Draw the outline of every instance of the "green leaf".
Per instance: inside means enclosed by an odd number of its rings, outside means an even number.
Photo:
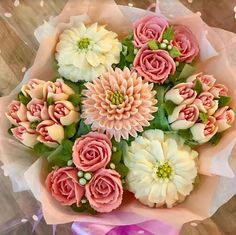
[[[88,202],[86,203],[82,203],[84,204],[80,203],[82,204],[78,207],[76,204],[71,205],[70,207],[71,207],[73,211],[80,213],[85,212],[93,215],[97,213],[90,205]]]
[[[201,112],[199,113],[199,117],[204,124],[206,124],[208,121],[208,117],[209,115],[207,113]]]
[[[178,130],[177,134],[185,140],[191,140],[192,138],[193,137],[191,132],[190,129],[180,129],[182,130]]]
[[[18,99],[22,104],[26,105],[30,102],[31,98],[29,97],[24,96],[24,95],[21,91],[18,95]]]
[[[67,85],[72,89],[73,89],[76,94],[81,94],[81,92],[85,87],[85,83],[87,82],[75,82],[77,83],[64,79],[63,80],[66,85]]]
[[[213,145],[217,145],[221,139],[222,137],[222,133],[218,133],[220,132],[216,133],[209,141],[209,143],[211,143]]]
[[[54,148],[51,148],[42,143],[38,142],[40,143],[35,144],[33,148],[34,152],[40,155],[44,155],[44,156],[51,152],[55,150]]]
[[[30,125],[31,130],[32,129],[36,129],[39,123],[40,122],[31,122]]]
[[[192,140],[185,140],[185,144],[191,147],[194,147],[199,145],[200,144],[196,141],[191,139]]]
[[[202,85],[199,79],[196,79],[195,86],[194,84],[194,89],[197,93],[199,95],[203,90]]]
[[[173,40],[174,36],[174,33],[173,26],[169,26],[171,27],[167,27],[163,34],[163,39],[167,39],[169,41]]]
[[[75,106],[79,105],[81,100],[81,95],[77,93],[75,94],[73,94],[69,96],[68,101],[69,101]]]
[[[51,97],[50,96],[47,100],[47,105],[49,106],[53,104],[54,102],[53,98]]]
[[[66,138],[72,138],[76,133],[76,124],[75,123],[71,123],[73,124],[64,127],[65,137]]]
[[[129,172],[129,170],[124,164],[120,163],[118,165],[117,163],[115,170],[120,174],[122,178],[127,176],[128,172]]]
[[[158,49],[158,45],[156,40],[150,40],[148,43],[148,47],[152,50],[157,50]]]
[[[171,50],[169,52],[170,56],[173,58],[179,57],[181,54],[179,50],[176,46],[173,46]]]
[[[63,146],[63,151],[66,153],[72,154],[72,150],[74,143],[72,141],[65,139],[61,142],[62,148]]]
[[[79,137],[88,133],[91,131],[91,126],[90,125],[86,125],[82,119],[81,119],[79,123],[79,128],[77,133],[76,136]]]
[[[196,69],[196,68],[188,64],[184,64],[184,66],[178,78],[179,79],[186,79],[193,74],[194,74],[194,73]]]
[[[219,99],[218,107],[220,108],[221,107],[229,105],[232,99],[231,97],[227,96],[220,96]]]
[[[173,112],[176,106],[176,104],[170,100],[168,100],[164,102],[163,107],[168,115],[171,115]]]
[[[111,162],[115,164],[115,165],[119,163],[120,163],[120,162],[122,158],[122,150],[117,150],[117,151],[112,153]]]

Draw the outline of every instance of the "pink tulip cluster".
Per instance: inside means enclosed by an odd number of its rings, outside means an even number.
[[[9,104],[6,116],[13,126],[10,130],[14,136],[16,138],[25,145],[32,148],[36,143],[40,142],[50,147],[54,148],[58,146],[64,138],[64,130],[63,126],[67,126],[79,121],[79,116],[78,107],[75,107],[72,103],[68,101],[69,96],[74,94],[74,91],[64,83],[62,79],[58,79],[54,82],[49,81],[47,82],[36,79],[31,79],[27,84],[22,87],[21,91],[23,96],[29,100],[28,104],[23,104],[18,100],[14,100]]]
[[[190,129],[194,140],[200,144],[208,142],[217,132],[222,132],[228,129],[232,124],[235,118],[235,115],[232,109],[227,106],[219,107],[219,101],[220,97],[228,97],[228,88],[224,85],[215,83],[216,79],[211,75],[204,75],[201,73],[190,76],[185,83],[178,84],[169,90],[165,95],[165,101],[172,101],[176,106],[173,111],[168,117],[169,124],[173,130]],[[200,83],[201,91],[198,95],[196,89],[196,82]],[[201,115],[205,117],[206,120],[202,120]]]
[[[134,60],[133,65],[135,69],[145,80],[156,83],[162,84],[166,81],[169,76],[174,74],[177,66],[179,62],[191,63],[199,53],[199,49],[197,41],[194,35],[186,26],[180,25],[176,25],[170,26],[165,18],[153,15],[148,15],[135,22],[133,31],[134,37],[134,45],[139,49],[137,54]],[[169,29],[173,30],[173,38],[170,40],[163,38],[164,32]],[[174,56],[170,53],[173,49],[177,49],[179,53],[179,56]],[[149,44],[150,42],[155,43],[153,47]]]
[[[81,204],[89,202],[90,206],[99,212],[109,212],[116,208],[121,204],[123,192],[121,177],[115,170],[110,169],[106,169],[111,159],[112,151],[112,144],[109,138],[104,134],[96,132],[91,132],[81,137],[76,140],[73,147],[73,162],[76,167],[64,167],[53,171],[47,176],[46,185],[54,198],[64,205],[70,205],[75,204],[79,207]]]

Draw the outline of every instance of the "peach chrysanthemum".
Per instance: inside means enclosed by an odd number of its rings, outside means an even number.
[[[153,84],[144,81],[138,76],[136,72],[131,72],[127,67],[123,71],[117,67],[115,70],[110,69],[109,71],[103,74],[97,79],[92,82],[86,83],[86,88],[83,92],[84,97],[82,110],[83,110],[82,116],[85,120],[85,124],[92,124],[92,129],[104,132],[110,137],[114,137],[116,141],[120,141],[121,138],[128,139],[129,135],[136,137],[138,132],[142,132],[144,127],[149,126],[149,121],[154,118],[152,114],[157,111],[155,95],[157,93],[153,90]]]

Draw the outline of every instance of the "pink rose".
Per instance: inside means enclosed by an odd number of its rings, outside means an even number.
[[[199,80],[201,83],[203,91],[207,91],[211,89],[214,85],[216,80],[212,75],[205,75],[202,73],[197,73],[199,74],[195,74],[191,76],[187,79],[187,82],[193,82],[195,85],[196,80]]]
[[[221,96],[228,96],[228,89],[225,85],[221,84],[216,84],[208,91],[214,95],[214,97],[219,98]]]
[[[199,108],[200,112],[208,113],[208,115],[211,115],[215,113],[215,112],[218,108],[218,101],[216,100],[214,100],[214,96],[209,92],[203,92],[195,99],[194,104]]]
[[[75,203],[79,207],[81,200],[84,195],[85,189],[78,182],[77,169],[72,167],[64,167],[53,171],[48,174],[46,181],[46,186],[48,190],[56,200],[60,202],[63,205],[67,205],[69,206]]]
[[[27,109],[28,109],[27,113],[27,117],[30,122],[39,122],[43,120],[48,120],[49,118],[47,104],[45,101],[35,98],[33,98],[27,105]]]
[[[156,83],[164,83],[168,76],[174,74],[176,69],[174,60],[170,56],[167,51],[161,50],[151,50],[146,47],[142,47],[138,52],[133,63],[134,67],[139,74],[144,77],[145,80]]]
[[[50,105],[48,109],[49,111],[49,115],[52,120],[65,126],[69,125],[73,123],[77,123],[79,120],[79,114],[77,110],[71,102],[67,101],[58,101],[51,105]]]
[[[190,104],[194,101],[197,96],[197,92],[193,90],[193,83],[182,83],[178,84],[172,88],[165,94],[165,98],[166,100],[170,100],[174,103],[178,105],[181,104],[186,104],[186,105]]]
[[[28,83],[22,86],[21,90],[24,95],[28,97],[40,99],[43,99],[43,87],[45,83],[46,82],[38,79],[30,79]]]
[[[123,191],[122,184],[120,177],[120,176],[116,171],[102,168],[98,171],[97,171],[93,177],[85,187],[86,191],[86,196],[92,208],[101,213],[110,212],[115,209],[121,204],[122,200]]]
[[[73,161],[77,168],[86,172],[87,171],[96,171],[100,169],[101,168],[105,168],[108,163],[110,162],[111,156],[112,151],[111,150],[112,145],[110,139],[104,134],[103,134],[96,132],[91,132],[81,137],[75,141],[73,148]]]
[[[39,142],[43,143],[48,146],[54,148],[58,146],[64,138],[64,130],[62,126],[58,124],[51,120],[46,120],[44,121],[43,121],[37,125],[36,130],[39,134],[38,138],[37,138]]]
[[[162,39],[162,37],[163,33],[168,26],[168,22],[163,18],[158,16],[152,15],[149,15],[145,16],[134,23],[134,45],[139,48],[140,48],[144,45],[150,40],[156,40],[160,42]]]
[[[74,92],[70,87],[66,85],[62,79],[57,79],[56,82],[53,82],[49,81],[46,83],[45,84],[43,90],[44,98],[46,99],[51,98],[55,101],[67,100],[68,99],[70,95],[74,94]]]
[[[199,115],[199,111],[196,105],[192,104],[193,105],[183,105],[185,104],[177,106],[175,109],[174,109],[172,114],[168,116],[168,120],[171,125],[171,127],[173,130],[186,129],[191,128],[189,127],[193,126],[198,119]]]
[[[234,111],[227,106],[220,108],[215,112],[214,116],[216,119],[216,124],[218,128],[218,132],[222,132],[231,127],[232,123],[233,123],[235,118],[235,114]]]
[[[8,110],[5,114],[8,119],[13,125],[17,126],[19,122],[22,122],[27,121],[27,116],[26,114],[27,110],[24,104],[20,103],[19,101],[13,100],[8,106]]]
[[[16,127],[11,129],[11,131],[14,137],[20,141],[23,144],[28,147],[32,147],[31,148],[38,142],[37,140],[37,136],[38,136],[35,130],[35,129],[30,128],[30,123],[28,122],[21,122],[20,121],[19,126]]]
[[[192,134],[194,140],[200,143],[200,144],[208,142],[216,133],[218,130],[218,128],[216,124],[216,120],[213,116],[209,116],[208,118],[208,122],[206,124],[202,123],[197,123],[193,126],[192,126],[190,130]]]
[[[173,45],[177,47],[179,50],[181,54],[178,58],[175,59],[182,62],[191,63],[198,54],[199,52],[199,48],[198,43],[194,35],[186,26],[181,25],[178,25],[174,26],[174,36]]]

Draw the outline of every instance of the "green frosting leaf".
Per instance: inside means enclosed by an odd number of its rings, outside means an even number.
[[[186,79],[193,74],[194,74],[195,70],[196,70],[195,67],[188,64],[184,64],[184,66],[178,78],[179,79]]]
[[[66,138],[70,139],[71,138],[76,134],[76,126],[78,126],[74,123],[71,123],[73,124],[64,127],[65,137]]]
[[[201,112],[199,113],[199,117],[204,124],[205,124],[209,121],[208,120],[209,115],[207,113]]]
[[[85,90],[85,83],[87,82],[83,82],[79,81],[81,82],[75,82],[77,83],[64,79],[63,78],[64,83],[70,87],[75,93],[76,94],[81,94],[81,92],[84,88]]]
[[[40,142],[36,144],[35,144],[33,148],[34,152],[37,154],[45,156],[47,155],[51,152],[55,150],[54,148],[51,148]]]
[[[88,201],[87,203],[82,203],[84,204],[80,203],[82,204],[78,207],[76,204],[71,205],[70,207],[71,207],[73,211],[80,213],[85,212],[93,215],[97,213],[90,205]]]
[[[91,127],[92,126],[88,125],[85,124],[83,119],[81,119],[79,123],[79,126],[76,136],[79,137],[88,133],[91,131]]]
[[[168,39],[166,40],[170,41],[174,39],[174,33],[173,26],[169,26],[171,27],[167,27],[163,34],[163,39]]]
[[[117,163],[115,170],[120,174],[122,178],[126,177],[129,171],[128,166],[127,168],[124,164],[120,163],[118,165]]]
[[[176,46],[173,46],[171,50],[169,52],[170,56],[173,58],[179,57],[181,54],[179,50]]]
[[[158,49],[158,45],[156,40],[150,40],[148,43],[148,47],[152,50],[157,50]]]
[[[24,95],[21,91],[18,95],[18,99],[22,104],[26,105],[30,102],[31,98],[29,97],[24,96]]]
[[[50,96],[47,100],[47,105],[49,106],[53,104],[54,102],[53,98],[51,97]]]
[[[192,148],[199,145],[200,144],[196,141],[191,139],[192,140],[185,140],[185,144],[191,147]]]
[[[199,95],[203,90],[202,85],[199,79],[196,79],[194,87],[194,89],[197,93]]]
[[[36,129],[37,125],[38,127],[39,122],[31,122],[30,124],[30,128],[35,129]]]
[[[209,141],[209,143],[211,143],[213,145],[217,145],[221,139],[222,137],[222,133],[218,133],[220,132],[216,133]]]
[[[171,115],[173,112],[176,106],[176,104],[170,100],[166,100],[168,101],[165,101],[163,105],[162,105],[168,115]]]
[[[75,94],[73,94],[69,96],[68,101],[69,101],[75,106],[79,105],[81,101],[81,95],[77,93]]]
[[[193,137],[191,132],[190,129],[180,129],[182,130],[178,130],[178,132],[177,132],[179,136],[185,140],[191,140]]]
[[[122,158],[122,150],[120,149],[118,150],[117,151],[112,153],[111,162],[115,164],[115,165],[119,163],[120,163],[120,162]]]
[[[218,107],[220,108],[221,107],[229,105],[231,102],[232,98],[228,96],[220,96],[219,99]]]

